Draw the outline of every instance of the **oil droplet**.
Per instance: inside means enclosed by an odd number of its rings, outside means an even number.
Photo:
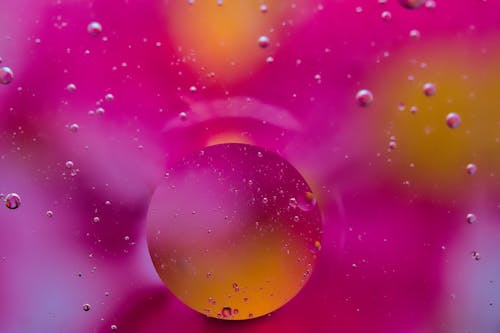
[[[461,119],[459,115],[457,113],[451,112],[453,113],[449,113],[446,118],[446,123],[448,127],[453,129],[457,128],[460,124],[461,123]]]
[[[228,318],[232,317],[233,312],[231,308],[232,307],[223,307],[221,313],[222,317],[224,318]]]
[[[96,21],[89,23],[87,27],[87,31],[90,35],[94,36],[98,36],[102,31],[102,25],[98,22],[94,22]]]
[[[90,304],[84,304],[82,308],[83,308],[83,310],[87,312],[90,311],[91,307]]]
[[[469,163],[466,167],[466,172],[470,175],[475,175],[477,173],[478,169],[476,165],[472,163]]]
[[[4,202],[7,208],[12,209],[17,209],[21,204],[21,199],[19,195],[15,193],[10,193],[5,196]]]
[[[469,213],[468,215],[467,213],[466,220],[468,224],[473,224],[477,221],[477,217],[473,213]]]
[[[79,129],[79,125],[75,123],[74,123],[70,125],[69,128],[70,131],[76,133]]]
[[[71,83],[67,85],[66,90],[67,90],[71,92],[77,91],[75,90],[77,89],[75,84]]]
[[[266,48],[270,45],[270,41],[268,37],[266,36],[260,36],[258,40],[258,45],[262,48]]]
[[[425,0],[399,0],[399,3],[405,8],[411,9],[415,9],[420,7],[424,4]]]
[[[366,89],[361,89],[356,95],[356,100],[359,106],[364,107],[368,107],[373,101],[373,95],[370,91]]]
[[[423,91],[425,95],[429,97],[434,96],[436,92],[436,88],[435,84],[431,83],[425,83],[423,87]]]
[[[392,14],[388,11],[384,11],[381,13],[381,17],[384,21],[388,22],[391,21],[392,17]]]
[[[8,67],[5,66],[0,68],[0,83],[6,85],[11,83],[14,77],[13,72],[9,67]]]

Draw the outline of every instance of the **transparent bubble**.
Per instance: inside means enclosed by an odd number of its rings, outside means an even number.
[[[79,125],[75,123],[72,124],[68,126],[70,127],[68,127],[70,131],[76,133],[79,129]]]
[[[206,316],[229,320],[245,320],[250,312],[254,318],[263,316],[279,308],[295,296],[311,276],[303,276],[304,271],[312,272],[317,260],[317,253],[311,250],[314,240],[320,240],[322,232],[321,214],[311,189],[297,170],[279,155],[267,149],[251,145],[231,143],[212,146],[186,156],[168,170],[170,177],[162,179],[151,199],[147,220],[147,241],[151,259],[158,274],[169,290],[188,306]],[[296,198],[297,209],[290,207],[290,198]],[[217,304],[207,303],[208,298],[217,300]],[[300,261],[290,257],[291,251]],[[235,315],[236,308],[243,315]],[[252,180],[253,185],[248,187],[248,180]],[[221,306],[227,307],[227,311],[221,311]],[[300,222],[293,223],[296,215]],[[259,292],[264,285],[266,292]],[[286,243],[288,251],[282,251]],[[197,290],[187,294],[185,290]]]
[[[106,102],[112,102],[114,99],[114,95],[110,93],[106,94],[104,98]]]
[[[261,4],[260,7],[260,11],[263,13],[267,13],[268,9],[267,5],[265,4]]]
[[[410,38],[415,39],[413,40],[417,40],[420,39],[421,35],[419,30],[415,29],[411,29],[413,30],[410,30],[409,34]]]
[[[436,87],[434,83],[425,83],[423,87],[423,89],[424,95],[430,97],[435,95],[436,91]]]
[[[0,67],[0,83],[6,85],[11,83],[14,77],[13,71],[8,67],[4,66],[5,67]]]
[[[5,206],[10,209],[18,209],[21,204],[21,200],[20,196],[16,193],[10,193],[6,195],[4,199]]]
[[[90,304],[84,304],[82,307],[84,311],[88,312],[88,310],[89,312],[91,308]]]
[[[366,107],[372,104],[374,98],[372,93],[368,90],[367,89],[363,89],[359,91],[358,91],[356,95],[356,100],[359,106],[364,107]]]
[[[47,217],[53,217],[54,214],[52,210],[48,210],[46,213]]]
[[[466,219],[467,223],[472,224],[474,224],[477,220],[477,218],[475,214],[471,213],[469,213],[468,215],[467,213]]]
[[[480,253],[477,251],[475,250],[471,252],[471,256],[472,256],[474,260],[478,261],[482,258],[480,258]]]
[[[77,91],[76,90],[77,88],[75,84],[71,83],[67,85],[66,90],[70,91],[71,92]]]
[[[477,173],[478,169],[476,165],[472,163],[469,163],[466,167],[466,172],[470,175],[475,175]]]
[[[258,45],[262,48],[267,48],[270,44],[270,39],[266,36],[260,36],[258,39]]]
[[[105,109],[101,107],[98,107],[95,112],[96,114],[101,116],[105,113]]]
[[[399,3],[405,8],[411,9],[415,9],[421,7],[425,2],[425,0],[399,0]]]
[[[232,308],[230,307],[223,307],[221,311],[221,314],[223,318],[228,318],[232,317],[233,313]]]
[[[383,11],[381,14],[381,18],[385,21],[387,22],[391,21],[392,17],[392,16],[391,12],[387,11]]]
[[[448,114],[446,118],[446,123],[448,127],[453,129],[457,128],[460,124],[461,123],[461,119],[459,115],[456,113],[452,112]]]
[[[183,121],[187,120],[187,113],[185,112],[180,112],[179,115],[179,119]]]
[[[70,160],[68,160],[67,162],[66,160],[65,167],[69,169],[70,169],[74,167],[74,162]]]
[[[117,331],[118,328],[116,324],[115,326],[114,324],[110,326],[111,331]]]
[[[96,21],[89,23],[87,27],[87,31],[90,35],[94,36],[98,36],[102,31],[102,25],[98,22],[94,22]]]

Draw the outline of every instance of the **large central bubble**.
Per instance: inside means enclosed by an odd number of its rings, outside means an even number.
[[[259,317],[276,310],[294,297],[309,279],[316,262],[321,245],[322,224],[320,212],[313,193],[302,176],[291,164],[275,153],[255,146],[242,144],[222,144],[208,147],[183,159],[167,173],[165,180],[159,185],[152,199],[148,215],[148,242],[150,254],[157,272],[170,291],[191,308],[208,316],[222,319],[239,320]]]

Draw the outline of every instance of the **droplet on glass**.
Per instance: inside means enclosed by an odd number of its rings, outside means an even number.
[[[477,217],[473,213],[469,213],[468,215],[467,213],[466,220],[468,224],[473,224],[477,221]]]
[[[258,45],[262,48],[267,48],[270,44],[270,39],[266,36],[260,36],[258,39]]]
[[[77,89],[75,84],[71,83],[67,85],[66,90],[67,90],[71,92],[77,91],[75,90]]]
[[[11,83],[14,77],[13,72],[9,67],[8,67],[5,66],[0,68],[0,83],[6,85]]]
[[[232,309],[230,308],[232,307],[223,307],[221,311],[221,314],[223,318],[228,318],[232,317],[233,313]]]
[[[365,89],[361,89],[356,95],[356,100],[359,106],[364,107],[366,107],[372,104],[374,98],[372,93],[369,90]]]
[[[436,87],[435,84],[431,83],[425,83],[423,87],[423,91],[425,95],[426,96],[430,97],[435,95],[436,91]]]
[[[391,21],[392,17],[392,14],[388,11],[384,11],[381,13],[381,17],[384,21],[388,22]]]
[[[90,35],[94,36],[98,36],[102,31],[102,25],[98,22],[94,22],[96,21],[89,23],[87,27],[87,31]]]
[[[91,308],[90,304],[84,304],[82,307],[84,311],[88,312],[88,310],[89,312]]]
[[[405,8],[411,9],[415,9],[420,7],[424,4],[425,0],[399,0],[399,3]]]
[[[106,102],[112,102],[114,99],[114,95],[110,93],[106,94],[104,98]]]
[[[79,125],[75,123],[74,123],[70,125],[69,128],[70,131],[75,133],[76,132],[79,130]]]
[[[17,209],[21,204],[21,200],[20,196],[16,193],[10,193],[6,195],[4,199],[5,206],[10,209]]]
[[[472,163],[469,163],[466,167],[466,172],[470,175],[475,175],[477,173],[478,169],[476,165]]]
[[[446,118],[446,123],[448,127],[453,129],[457,128],[460,124],[461,123],[461,119],[459,115],[457,113],[451,112],[453,113],[449,113]]]

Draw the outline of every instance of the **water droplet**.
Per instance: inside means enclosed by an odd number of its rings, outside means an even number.
[[[413,30],[410,30],[409,34],[410,38],[415,39],[413,40],[417,40],[420,39],[421,35],[419,30],[415,29],[411,29]]]
[[[299,208],[304,211],[309,211],[313,209],[316,204],[316,199],[313,193],[311,192],[306,192],[299,196],[298,203]]]
[[[431,83],[425,83],[423,87],[423,91],[425,95],[429,97],[434,96],[436,92],[436,88],[435,84]]]
[[[70,160],[68,160],[67,162],[66,160],[65,167],[69,169],[70,169],[74,167],[74,162]]]
[[[118,328],[116,324],[115,326],[114,324],[110,326],[111,331],[117,331]]]
[[[456,113],[452,112],[453,113],[449,113],[446,118],[446,123],[448,127],[453,129],[458,127],[460,125],[461,121],[461,120],[460,116]]]
[[[469,213],[468,215],[467,213],[466,220],[468,224],[473,224],[477,221],[477,217],[473,213]]]
[[[76,133],[79,129],[79,125],[75,123],[74,123],[70,125],[69,128],[70,131]]]
[[[368,106],[372,103],[374,98],[372,93],[369,90],[365,89],[361,89],[356,95],[356,100],[359,106],[363,107],[367,107]]]
[[[96,21],[89,23],[87,27],[87,31],[90,35],[94,36],[98,36],[102,31],[102,25],[98,22],[94,22]]]
[[[66,89],[71,92],[77,91],[75,90],[77,89],[75,84],[71,83],[67,85]]]
[[[262,48],[266,48],[270,45],[270,41],[268,37],[266,36],[260,36],[258,40],[258,45]]]
[[[106,94],[104,98],[106,102],[112,102],[114,99],[114,95],[110,93]]]
[[[472,163],[469,163],[466,167],[466,172],[470,175],[475,175],[477,173],[478,169],[476,165]]]
[[[405,8],[411,9],[415,9],[420,7],[424,4],[425,0],[399,0],[399,3]]]
[[[83,308],[83,310],[87,312],[88,310],[89,312],[91,308],[90,304],[84,304],[82,308]]]
[[[392,14],[388,11],[384,11],[381,13],[381,17],[384,21],[388,22],[391,21],[392,17]]]
[[[13,71],[8,67],[5,66],[0,68],[0,83],[6,85],[12,82],[13,78],[14,78]]]
[[[221,311],[221,314],[223,318],[228,318],[232,317],[233,312],[231,308],[232,307],[223,307]]]
[[[19,195],[15,193],[10,193],[6,195],[4,199],[4,202],[7,208],[12,209],[17,209],[21,204],[21,199]]]
[[[49,210],[46,212],[47,217],[53,217],[54,214],[53,211]]]

